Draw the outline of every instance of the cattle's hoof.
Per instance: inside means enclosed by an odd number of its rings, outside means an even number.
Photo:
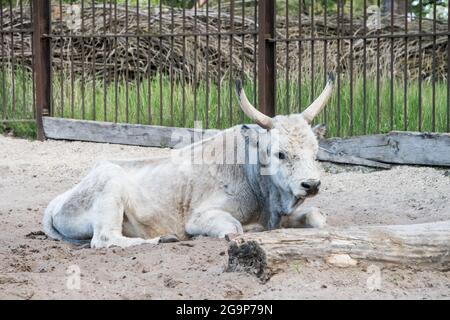
[[[233,240],[239,236],[241,235],[237,233],[230,233],[225,235],[225,240],[229,242]]]
[[[159,240],[159,243],[171,243],[178,242],[180,241],[176,235],[164,235],[166,236],[161,236]]]
[[[84,243],[86,244],[77,245],[75,248],[75,250],[78,250],[87,249],[91,248],[91,244],[89,243]]]

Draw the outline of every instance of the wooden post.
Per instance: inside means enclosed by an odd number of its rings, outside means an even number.
[[[36,110],[37,138],[41,141],[45,139],[43,127],[42,117],[51,114],[51,57],[50,38],[43,36],[46,34],[50,34],[51,26],[50,0],[33,0],[33,43],[34,65],[36,96]]]
[[[259,1],[259,13],[258,22],[259,26],[258,43],[259,47],[258,52],[258,95],[259,109],[265,114],[272,117],[276,114],[275,105],[276,100],[275,96],[276,82],[276,43],[268,40],[275,38],[275,1]]]

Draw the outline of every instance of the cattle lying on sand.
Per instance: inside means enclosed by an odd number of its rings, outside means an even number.
[[[126,247],[140,244],[165,242],[197,235],[217,237],[239,234],[255,225],[267,230],[283,227],[320,226],[325,222],[316,211],[306,212],[298,207],[306,198],[317,194],[320,184],[319,172],[316,161],[318,146],[317,135],[323,132],[323,127],[319,126],[313,128],[309,125],[324,107],[332,92],[333,80],[330,76],[324,91],[303,113],[271,118],[263,114],[251,105],[242,89],[241,83],[237,82],[237,94],[241,108],[257,125],[239,125],[223,131],[212,137],[173,151],[169,157],[134,160],[122,160],[102,161],[76,186],[55,198],[46,209],[43,220],[44,231],[51,238],[78,243],[87,242],[94,248],[114,246]]]

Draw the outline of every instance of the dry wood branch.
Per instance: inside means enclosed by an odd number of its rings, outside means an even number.
[[[61,10],[54,6],[52,28],[54,34],[97,35],[92,38],[74,38],[64,37],[52,39],[53,65],[56,70],[63,67],[65,72],[71,71],[70,64],[74,62],[74,73],[79,74],[84,71],[86,75],[92,74],[112,80],[116,72],[120,77],[128,70],[130,78],[157,74],[160,68],[167,75],[172,69],[174,78],[184,77],[193,81],[195,69],[197,80],[206,76],[206,56],[209,56],[209,79],[220,79],[232,72],[240,75],[242,69],[246,76],[252,78],[255,53],[254,34],[219,37],[210,35],[208,48],[204,36],[200,36],[194,41],[193,33],[242,32],[254,32],[257,27],[253,20],[236,16],[232,27],[227,7],[219,16],[213,7],[209,9],[208,18],[205,9],[198,8],[196,18],[193,10],[174,9],[172,25],[172,13],[166,8],[159,14],[158,8],[140,8],[139,13],[132,5],[126,12],[125,7],[118,5],[117,10],[112,6],[86,6],[82,12],[83,30],[81,22],[69,23],[70,6],[64,5]],[[436,78],[447,79],[447,36],[438,36],[434,47],[432,37],[422,37],[422,48],[420,52],[418,37],[409,37],[407,57],[404,38],[391,39],[383,38],[379,42],[373,38],[366,40],[366,55],[364,55],[364,39],[330,40],[326,42],[328,70],[336,70],[338,63],[342,72],[348,72],[352,63],[355,74],[362,74],[365,64],[369,75],[374,74],[379,66],[381,73],[390,76],[391,48],[393,44],[394,76],[403,77],[405,62],[408,66],[408,79],[412,80],[420,76],[424,79],[431,77],[433,69],[433,50],[435,59]],[[303,14],[300,28],[297,17],[290,17],[289,22],[289,34],[285,34],[286,27],[285,18],[277,18],[277,37],[301,38],[344,36],[361,36],[365,34],[364,19],[355,16],[352,24],[345,18],[338,25],[336,16],[328,16],[326,27],[322,17],[315,17],[313,29],[310,17]],[[309,40],[304,42],[279,43],[277,51],[278,71],[284,71],[288,65],[291,78],[295,79],[299,76],[300,60],[303,76],[309,76],[313,64],[320,65],[324,62],[324,41],[314,41],[314,60],[311,60],[312,44]],[[25,56],[24,62],[27,67],[31,68],[31,36],[26,33],[23,46],[20,33],[14,33],[12,38],[8,33],[3,36],[4,54],[0,58],[3,63],[11,63],[12,51],[16,57]],[[12,18],[9,10],[3,10],[3,30],[31,28],[30,7],[24,7],[23,22],[18,8],[12,9]],[[368,28],[367,35],[404,33],[404,16],[394,17],[394,26],[391,31],[390,17],[381,17],[377,29]],[[101,37],[106,34],[136,35],[153,34],[167,35],[171,33],[188,35],[173,37],[173,48],[171,37],[163,37],[161,43],[159,37],[129,37],[127,42],[124,37]],[[433,22],[424,18],[421,32],[433,32]],[[409,21],[408,34],[418,33],[418,21]],[[447,32],[447,25],[440,22],[436,23],[436,32]],[[337,61],[338,42],[341,47],[341,59]],[[419,76],[419,63],[422,58],[422,74]],[[230,39],[233,43],[233,50],[230,57]],[[378,67],[376,57],[378,51],[380,58]],[[15,59],[21,64],[22,59]],[[349,58],[352,51],[353,60]]]
[[[345,228],[307,229],[281,229],[269,232],[244,234],[230,243],[228,252],[229,256],[228,270],[250,272],[265,280],[295,261],[304,260],[322,260],[331,265],[344,267],[366,262],[380,262],[403,265],[428,266],[439,268],[448,268],[450,264],[450,221],[411,225],[371,226],[356,226]]]

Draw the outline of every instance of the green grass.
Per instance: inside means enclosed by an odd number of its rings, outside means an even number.
[[[12,69],[2,69],[0,72],[0,134],[6,133],[11,131],[16,136],[33,139],[36,137],[36,124],[30,120],[34,119],[33,103],[33,85],[31,75],[31,73],[22,69],[18,69],[14,71],[14,78],[12,75]],[[7,122],[1,120],[3,119],[8,119]]]
[[[329,136],[345,136],[378,133],[384,133],[394,130],[444,132],[448,130],[447,125],[448,118],[447,107],[447,82],[441,81],[435,81],[435,122],[433,127],[433,110],[432,106],[433,92],[433,85],[431,81],[423,81],[421,90],[422,104],[419,103],[419,88],[418,81],[407,82],[406,101],[406,115],[404,111],[405,107],[404,80],[393,80],[393,104],[391,104],[391,80],[387,78],[381,78],[378,85],[380,94],[377,100],[377,80],[367,77],[365,89],[362,76],[354,77],[352,81],[352,93],[350,89],[351,84],[348,78],[341,76],[339,89],[336,81],[333,95],[325,110],[317,121],[327,124]],[[314,81],[314,92],[311,96],[311,81],[304,81],[301,86],[302,90],[301,105],[298,101],[299,87],[297,83],[286,86],[286,81],[279,81],[277,98],[280,108],[279,113],[287,113],[293,110],[297,112],[304,109],[309,103],[319,95],[323,88],[323,78]],[[340,107],[338,103],[338,92],[340,92]],[[421,121],[419,127],[419,113],[421,113]],[[366,99],[364,104],[364,91],[366,95]],[[351,105],[351,94],[353,98],[353,104]],[[286,109],[289,104],[290,109]]]
[[[23,138],[32,139],[32,140],[36,139],[36,124],[33,122],[19,122],[1,123],[0,121],[0,134],[5,134],[11,132],[14,136]]]
[[[234,83],[224,79],[220,87],[220,99],[218,87],[213,81],[207,86],[205,80],[195,89],[192,85],[175,82],[172,89],[168,77],[154,77],[149,83],[148,79],[141,80],[138,87],[136,80],[128,83],[128,97],[124,79],[119,79],[117,86],[113,83],[104,86],[103,80],[96,80],[94,89],[92,79],[85,79],[84,86],[80,78],[74,79],[73,86],[68,75],[61,76],[55,72],[53,79],[53,96],[54,116],[78,119],[163,125],[172,126],[192,127],[195,120],[200,120],[205,128],[226,128],[232,125],[249,121],[239,109],[234,93]],[[350,84],[348,77],[342,76],[340,90],[336,87],[332,98],[325,111],[316,121],[327,124],[329,136],[344,136],[387,132],[391,130],[404,130],[417,131],[419,127],[419,112],[418,81],[407,83],[407,115],[405,120],[403,80],[393,80],[393,118],[391,119],[391,108],[390,79],[386,78],[381,79],[379,86],[381,100],[377,101],[377,84],[375,79],[367,77],[366,88],[366,105],[364,109],[364,90],[362,77],[353,78],[353,106],[351,111]],[[12,90],[12,76],[10,71],[0,72],[0,115],[6,114],[8,119],[33,119],[31,75],[27,72],[16,71],[14,97]],[[290,81],[288,86],[283,76],[279,75],[277,86],[277,113],[301,112],[323,89],[323,77],[314,81],[314,92],[311,93],[311,80],[303,80],[301,84],[294,80]],[[447,83],[442,81],[435,82],[435,126],[433,131],[432,118],[432,83],[425,80],[422,84],[422,114],[421,127],[422,131],[446,132],[447,128]],[[12,129],[16,135],[30,137],[35,136],[35,127],[33,123],[25,122],[8,122],[6,126]],[[254,99],[253,83],[246,80],[245,89],[250,100]],[[340,110],[338,106],[338,90],[340,94]],[[162,84],[162,97],[160,97],[160,79]],[[128,100],[128,118],[125,112]],[[209,108],[205,108],[208,96]],[[0,125],[0,132],[6,129]],[[185,98],[183,110],[183,90]],[[13,109],[13,96],[16,104]],[[299,101],[300,87],[302,95]],[[61,87],[64,91],[61,98]],[[139,100],[137,93],[139,88]]]
[[[223,81],[220,92],[220,110],[219,106],[219,93],[216,86],[211,83],[208,88],[206,82],[202,82],[196,89],[191,85],[180,82],[174,82],[172,90],[169,78],[164,76],[161,81],[158,75],[150,81],[150,87],[148,79],[141,80],[139,87],[136,80],[128,82],[128,90],[124,79],[119,80],[117,84],[113,83],[107,85],[105,90],[103,80],[96,80],[95,85],[95,92],[92,79],[85,81],[84,88],[81,79],[76,79],[72,85],[70,78],[64,76],[62,87],[61,83],[61,77],[55,77],[53,84],[53,95],[54,115],[78,119],[94,119],[102,121],[150,124],[169,126],[179,126],[194,127],[194,121],[202,121],[204,127],[215,128],[224,128],[242,121],[243,117],[242,113],[237,106],[234,93],[234,83],[230,85],[229,81]],[[246,87],[251,97],[252,84],[247,83]],[[206,104],[208,90],[209,90],[209,108],[205,108]],[[72,86],[74,90],[73,100],[71,96]],[[160,82],[162,86],[162,97],[160,93]],[[63,97],[61,100],[61,87],[63,88]],[[183,109],[183,90],[184,92],[184,112]],[[127,100],[128,102],[128,118],[127,115]]]
[[[106,114],[103,85],[103,81],[96,81],[95,100],[95,114],[97,120],[137,123],[148,123],[167,126],[182,126],[193,127],[195,119],[202,121],[203,127],[214,128],[225,128],[235,124],[249,121],[242,113],[238,107],[234,91],[234,84],[225,79],[220,87],[220,109],[218,85],[210,83],[209,89],[203,81],[196,90],[198,98],[194,101],[194,86],[174,83],[172,92],[169,79],[165,77],[161,80],[163,91],[160,99],[160,80],[157,76],[150,83],[150,99],[147,79],[141,82],[139,89],[140,97],[138,102],[136,82],[129,83],[127,100],[125,81],[119,81],[117,88],[117,119],[115,110],[116,102],[116,89],[113,83],[106,88]],[[357,135],[369,133],[383,133],[393,130],[419,130],[419,104],[418,81],[407,83],[407,111],[405,128],[404,99],[404,80],[394,80],[393,103],[391,120],[391,97],[390,90],[391,84],[389,79],[381,79],[379,85],[380,98],[377,102],[377,84],[375,79],[368,78],[366,84],[366,101],[364,109],[364,82],[361,76],[353,80],[353,106],[350,105],[350,83],[348,78],[342,77],[340,89],[340,111],[338,107],[338,90],[337,83],[333,95],[325,111],[316,122],[325,122],[329,131],[329,136],[338,136]],[[311,95],[311,80],[303,80],[301,84],[294,80],[289,82],[289,87],[282,76],[277,84],[277,114],[283,114],[302,111],[323,90],[323,78],[314,81],[314,93]],[[422,107],[421,131],[446,132],[447,114],[447,82],[435,82],[435,126],[433,131],[432,118],[432,99],[433,93],[432,82],[422,82]],[[54,95],[55,115],[78,119],[82,119],[82,90],[81,81],[77,80],[74,85],[75,91],[72,115],[72,103],[70,99],[71,85],[64,79],[64,104],[61,103],[60,84],[58,80],[54,81]],[[85,119],[94,119],[93,88],[92,82],[85,83],[84,95]],[[248,98],[254,103],[254,87],[252,82],[246,81],[245,88]],[[126,103],[128,99],[129,118],[126,117]],[[185,119],[183,116],[183,87],[185,94],[184,111]],[[208,90],[209,109],[205,107],[207,103],[207,90]],[[151,114],[151,121],[149,122],[149,105]],[[299,103],[300,86],[302,95]]]

